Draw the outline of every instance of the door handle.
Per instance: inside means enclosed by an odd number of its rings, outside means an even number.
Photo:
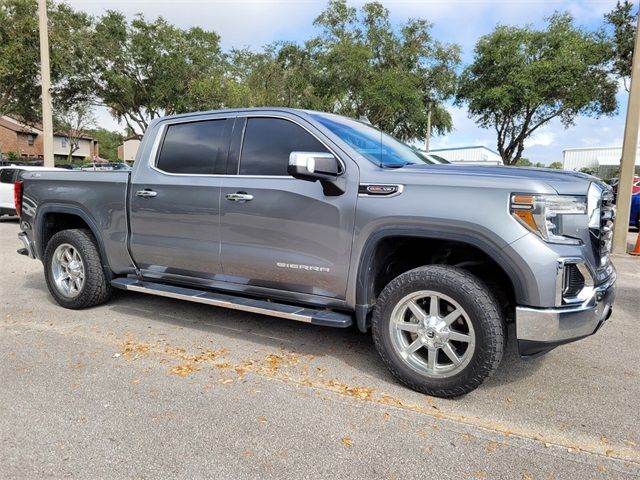
[[[225,197],[227,200],[242,203],[253,200],[253,195],[240,191],[241,192],[226,194]]]
[[[156,197],[158,193],[149,189],[144,189],[146,190],[140,190],[136,192],[136,196],[145,198],[149,198]]]

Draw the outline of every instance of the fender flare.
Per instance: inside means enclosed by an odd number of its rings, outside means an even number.
[[[103,269],[109,281],[113,276],[107,258],[106,251],[101,236],[97,233],[100,231],[91,216],[80,207],[66,204],[54,203],[38,206],[35,221],[37,235],[35,244],[37,257],[44,261],[44,220],[47,214],[56,213],[74,215],[82,219],[86,224],[96,240],[100,256]]]
[[[516,300],[526,297],[527,288],[523,280],[527,275],[502,249],[491,242],[489,238],[453,229],[412,226],[385,226],[373,232],[366,240],[359,259],[356,283],[356,299],[355,312],[358,329],[363,332],[367,332],[367,317],[373,305],[369,303],[369,288],[372,280],[371,278],[374,253],[380,241],[386,238],[398,236],[450,241],[454,241],[471,245],[479,249],[489,257],[495,260],[504,271],[513,285]]]

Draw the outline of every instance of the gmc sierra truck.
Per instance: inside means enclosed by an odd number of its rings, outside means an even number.
[[[154,120],[145,134],[131,172],[27,172],[15,186],[23,247],[19,252],[42,261],[48,290],[61,306],[73,309],[87,308],[109,300],[113,287],[344,329],[354,323],[361,332],[371,331],[377,351],[393,375],[410,388],[443,398],[462,395],[476,388],[497,369],[505,348],[507,323],[514,322],[519,354],[529,357],[595,333],[612,313],[616,274],[609,258],[614,210],[611,190],[595,178],[577,173],[506,167],[429,164],[413,149],[363,122],[331,114],[289,109],[242,109],[178,115]]]

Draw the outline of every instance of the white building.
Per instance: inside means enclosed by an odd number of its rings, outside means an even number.
[[[453,163],[477,164],[498,165],[502,165],[503,161],[498,153],[484,146],[471,146],[467,147],[450,148],[436,149],[430,149],[429,153],[432,154],[437,155]]]
[[[88,136],[83,136],[77,139],[77,149],[73,152],[72,157],[74,161],[89,160],[95,160],[98,154],[97,141]],[[55,159],[67,159],[69,154],[70,147],[69,138],[62,133],[54,133],[53,140],[53,151]]]
[[[127,162],[133,162],[137,153],[138,149],[140,145],[140,140],[136,137],[130,137],[125,139],[123,143],[118,148],[118,158]]]
[[[619,167],[622,151],[622,147],[587,147],[583,148],[570,148],[563,150],[563,169],[577,171],[583,168],[594,168],[599,169],[602,167],[608,167],[612,168]],[[636,166],[640,165],[640,146],[636,154]]]

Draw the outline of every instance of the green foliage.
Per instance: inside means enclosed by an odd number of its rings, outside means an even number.
[[[529,160],[526,158],[521,158],[517,160],[515,164],[517,166],[529,167],[533,166],[533,163]]]
[[[637,22],[637,13],[632,13],[633,7],[633,3],[627,0],[621,2],[618,0],[614,9],[609,13],[605,15],[605,21],[611,29],[611,69],[612,73],[623,80],[625,89],[629,89],[629,81],[631,73],[635,34]]]
[[[584,167],[579,170],[580,172],[585,173],[590,175],[594,175],[594,176],[598,174],[598,168],[596,167]]]
[[[366,3],[358,13],[343,0],[332,0],[325,11],[316,20],[314,24],[322,29],[321,35],[308,41],[306,47],[317,64],[313,81],[315,94],[320,100],[318,108],[358,118],[365,117],[374,125],[406,141],[425,137],[428,111],[432,109],[432,124],[437,133],[444,133],[452,128],[451,118],[441,104],[455,93],[456,69],[460,60],[460,48],[456,45],[444,45],[434,40],[430,34],[431,26],[426,20],[412,19],[396,28],[390,22],[389,11],[378,2]]]
[[[556,161],[557,162],[552,162],[549,166],[549,168],[554,169],[562,169],[563,167],[563,166],[562,162]]]
[[[37,7],[37,0],[1,0],[0,5],[0,114],[12,115],[24,119],[28,124],[38,120],[41,107],[41,88],[39,82],[39,41]],[[91,66],[88,56],[87,42],[90,37],[91,20],[87,14],[76,11],[64,3],[50,3],[48,11],[49,17],[49,33],[52,91],[52,95],[55,103],[69,105],[75,102],[87,99],[91,92],[87,74]]]
[[[365,4],[360,11],[348,6],[344,0],[333,0],[314,22],[322,30],[319,36],[309,39],[303,46],[288,42],[277,42],[256,53],[246,50],[235,50],[230,53],[226,89],[228,106],[262,106],[271,105],[324,110],[357,118],[366,117],[374,125],[404,140],[422,138],[426,135],[427,113],[431,109],[433,126],[438,134],[451,130],[451,118],[442,103],[453,95],[460,53],[458,46],[441,44],[432,39],[429,24],[423,20],[411,20],[397,28],[391,24],[388,10],[376,2]]]
[[[11,162],[13,162],[18,161],[20,157],[17,152],[13,151],[8,151],[6,154],[7,160]]]
[[[99,147],[100,157],[112,161],[117,161],[118,159],[117,150],[119,145],[124,141],[124,137],[122,134],[102,128],[96,128],[98,129],[88,130],[87,133],[99,142]]]
[[[586,31],[574,25],[572,17],[568,14],[554,14],[548,21],[547,27],[541,30],[525,27],[498,26],[495,31],[481,38],[475,48],[474,62],[463,71],[457,98],[459,104],[466,103],[471,117],[483,128],[494,128],[497,134],[497,148],[505,164],[515,164],[522,156],[525,140],[541,127],[557,117],[565,127],[572,125],[577,115],[597,116],[615,113],[617,106],[616,98],[617,84],[608,74],[609,45],[599,34]]]
[[[224,60],[219,44],[219,36],[214,32],[209,32],[200,28],[180,29],[159,18],[151,22],[146,21],[141,14],[129,23],[120,12],[108,11],[97,23],[93,37],[92,51],[95,59],[95,93],[108,108],[118,121],[124,121],[131,131],[141,136],[151,120],[163,115],[215,108],[223,106],[222,90],[220,86],[224,71]]]

